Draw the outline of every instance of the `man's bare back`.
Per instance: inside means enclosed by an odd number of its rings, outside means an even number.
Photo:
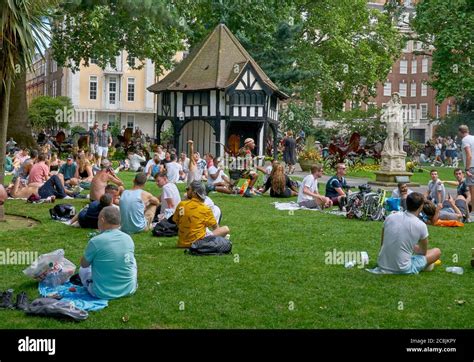
[[[105,169],[96,173],[91,182],[90,191],[90,200],[92,201],[99,200],[101,196],[105,194],[105,189],[109,181],[110,182],[115,184],[118,186],[123,186],[123,182],[116,176],[110,170]]]

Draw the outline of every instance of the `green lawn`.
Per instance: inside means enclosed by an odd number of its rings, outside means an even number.
[[[287,212],[274,210],[270,196],[247,199],[236,196],[210,194],[223,211],[223,223],[230,227],[234,255],[218,257],[192,257],[175,248],[176,238],[155,238],[149,233],[134,236],[139,274],[139,288],[134,296],[110,302],[108,308],[98,312],[91,312],[88,320],[78,323],[39,317],[29,317],[18,311],[1,310],[0,328],[281,328],[472,328],[474,317],[472,288],[474,271],[469,265],[474,223],[458,229],[429,227],[431,245],[441,248],[443,265],[433,271],[414,276],[376,276],[358,268],[346,269],[341,265],[325,265],[325,253],[334,249],[341,251],[368,251],[370,258],[370,266],[374,266],[379,248],[381,223],[349,220],[339,216],[309,211],[298,211],[291,215]],[[6,212],[30,216],[40,220],[42,224],[31,230],[18,230],[10,233],[0,230],[0,250],[37,251],[41,254],[61,247],[66,251],[66,257],[77,264],[87,243],[89,231],[73,228],[50,220],[48,212],[50,204],[28,205],[23,201],[9,201],[6,205]],[[38,296],[36,283],[22,274],[23,266],[2,265],[0,289],[14,288],[16,292],[26,290],[30,299]],[[452,265],[453,255],[457,255],[466,272],[461,276],[444,272],[445,266]],[[133,174],[121,173],[121,177],[130,185]],[[146,188],[157,195],[158,187],[150,182]],[[73,200],[73,204],[79,207],[84,204],[84,200]],[[454,300],[465,300],[466,304],[458,305]]]

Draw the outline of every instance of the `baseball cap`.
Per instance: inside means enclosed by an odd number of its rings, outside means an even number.
[[[246,140],[245,138],[244,144],[246,145],[253,142],[254,144],[254,139],[252,138],[247,138]]]
[[[201,200],[204,200],[206,197],[206,195],[204,187],[201,182],[197,181],[193,181],[189,186],[192,192],[196,193]]]
[[[73,160],[74,158],[72,154],[70,154],[67,156],[67,160]]]

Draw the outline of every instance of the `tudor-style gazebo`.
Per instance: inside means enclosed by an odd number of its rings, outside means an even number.
[[[246,137],[253,137],[256,142],[258,155],[263,155],[266,142],[273,135],[274,151],[276,150],[279,108],[280,101],[287,98],[268,77],[225,25],[221,23],[171,72],[159,82],[149,87],[148,90],[157,94],[156,132],[158,144],[164,121],[169,120],[174,126],[174,145],[177,150],[186,150],[186,141],[193,138],[196,149],[202,154],[208,152],[218,156],[224,153],[223,146],[218,143],[228,145],[229,138],[236,139],[235,135],[239,138],[241,147]]]

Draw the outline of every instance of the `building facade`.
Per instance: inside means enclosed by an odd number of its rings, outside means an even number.
[[[26,75],[26,90],[27,104],[30,105],[32,100],[37,97],[44,95],[45,84],[46,66],[46,60],[41,55],[37,54],[34,59],[31,68],[27,70]]]
[[[356,107],[366,108],[373,106],[381,108],[389,101],[392,93],[396,92],[400,94],[403,106],[403,118],[409,130],[408,138],[423,143],[434,136],[434,130],[436,126],[436,121],[452,112],[456,106],[453,98],[449,98],[438,104],[436,100],[436,92],[427,84],[432,64],[430,53],[431,49],[424,48],[421,42],[410,40],[402,51],[402,55],[392,67],[384,82],[379,83],[376,90],[377,96],[370,100],[367,104],[355,105],[347,101],[345,105],[346,110]],[[398,25],[399,31],[404,34],[414,33],[409,26],[409,18],[414,15],[416,1],[404,0],[405,10]],[[369,6],[382,10],[386,0],[369,1]],[[429,55],[422,55],[417,52],[427,53]]]
[[[211,153],[218,156],[224,154],[224,145],[235,148],[241,147],[248,136],[255,140],[257,148],[255,152],[262,156],[267,142],[276,142],[280,101],[287,98],[268,77],[224,24],[219,24],[177,67],[160,81],[149,88],[150,92],[156,93],[157,97],[156,125],[157,141],[160,142],[160,135],[166,122],[171,123],[174,130],[174,147],[178,150],[187,150],[186,142],[190,139],[194,140],[196,150],[202,153]],[[276,151],[276,143],[272,147]]]

